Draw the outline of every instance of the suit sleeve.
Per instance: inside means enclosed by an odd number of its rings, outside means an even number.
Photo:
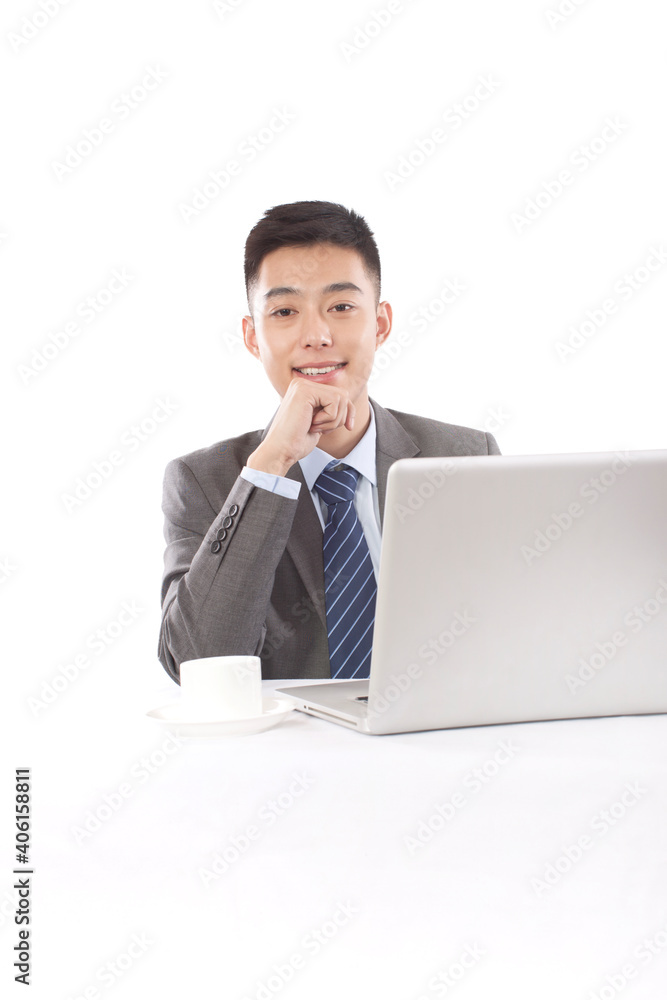
[[[164,532],[166,543],[162,589],[162,617],[158,653],[159,659],[169,674],[178,682],[180,663],[185,660],[218,655],[259,655],[266,632],[265,622],[277,566],[285,550],[297,505],[297,500],[259,488],[239,475],[219,512],[214,510],[190,467],[180,458],[167,465],[163,489]]]
[[[499,447],[494,437],[490,432],[486,432],[488,454],[492,454],[499,455],[501,454]]]

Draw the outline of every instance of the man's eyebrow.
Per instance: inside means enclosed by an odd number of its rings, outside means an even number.
[[[286,286],[272,287],[264,296],[265,300],[283,295],[301,295],[301,290],[294,287]]]
[[[363,291],[358,286],[351,282],[338,282],[329,284],[322,289],[322,294],[328,294],[349,291],[354,291],[363,294]],[[292,286],[277,286],[268,290],[263,297],[266,300],[284,295],[302,295],[302,290]]]
[[[333,283],[327,286],[323,289],[323,293],[325,294],[348,291],[355,291],[361,294],[363,294],[362,290],[352,282],[336,282],[338,283]]]

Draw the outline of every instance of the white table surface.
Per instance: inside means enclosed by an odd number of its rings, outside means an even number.
[[[113,685],[83,703],[73,696],[39,720],[40,741],[33,766],[34,836],[34,997],[141,997],[254,998],[377,997],[404,1000],[454,995],[462,1000],[497,997],[533,1000],[625,996],[637,1000],[662,997],[667,978],[667,716],[651,716],[538,723],[371,737],[295,712],[272,731],[250,736],[185,741],[178,746],[142,712],[173,698],[176,688],[168,682],[139,706]],[[6,954],[15,932],[8,914],[11,882],[7,881],[0,929]],[[214,872],[216,854],[232,859],[233,840],[245,848],[223,873]],[[450,820],[433,820],[437,807],[457,796]],[[418,848],[408,844],[430,821],[437,830]],[[580,859],[568,861],[563,852],[584,837]],[[543,880],[550,864],[564,869],[549,887]],[[97,811],[103,819],[92,833],[83,824]],[[264,682],[267,693],[280,684]]]

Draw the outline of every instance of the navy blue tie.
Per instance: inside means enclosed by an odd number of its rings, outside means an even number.
[[[377,586],[368,546],[354,506],[354,497],[359,473],[335,459],[328,464],[314,484],[314,488],[327,506],[328,515],[323,538],[325,597],[329,650],[332,678],[365,678],[369,677]]]

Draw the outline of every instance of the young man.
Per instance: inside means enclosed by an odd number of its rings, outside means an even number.
[[[367,388],[375,352],[391,333],[392,313],[389,303],[380,299],[380,260],[372,233],[360,215],[328,202],[301,202],[273,207],[255,226],[246,241],[245,274],[249,313],[242,321],[245,347],[259,360],[282,401],[267,428],[232,438],[172,461],[165,471],[163,507],[166,543],[159,659],[176,681],[182,660],[218,655],[260,655],[263,678],[368,677],[387,474],[391,463],[405,457],[499,454],[492,434],[386,409],[369,398]]]

